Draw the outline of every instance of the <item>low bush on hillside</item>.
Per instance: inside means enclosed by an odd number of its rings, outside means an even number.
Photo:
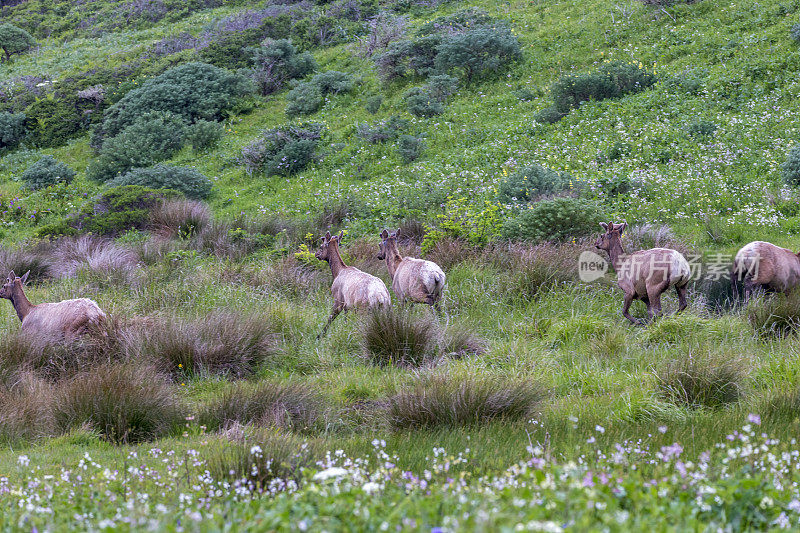
[[[535,163],[522,167],[513,173],[505,180],[501,182],[498,188],[498,200],[503,203],[527,202],[543,195],[556,193],[568,189],[575,179],[570,175],[550,169]]]
[[[556,198],[551,200],[543,200],[533,204],[530,208],[521,210],[517,215],[506,220],[503,225],[501,232],[503,238],[514,241],[547,242],[556,242],[583,237],[596,232],[598,222],[603,219],[602,208],[597,204],[589,200],[569,198]]]
[[[376,114],[380,109],[383,103],[383,96],[379,95],[375,95],[368,98],[365,104],[365,108],[368,112],[372,114]]]
[[[781,176],[784,182],[789,185],[794,186],[800,185],[800,145],[796,145],[789,150],[785,160],[781,165]]]
[[[171,198],[180,194],[175,191],[156,190],[136,185],[128,185],[106,189],[78,213],[53,223],[42,226],[37,231],[38,236],[76,235],[82,233],[91,233],[98,235],[115,236],[128,230],[145,228],[148,223],[151,209],[165,198]]]
[[[44,156],[26,170],[22,175],[22,179],[28,188],[36,190],[42,188],[61,182],[69,183],[75,178],[76,172],[65,164],[57,160],[51,156]]]
[[[0,25],[0,48],[3,52],[2,58],[7,62],[11,61],[13,55],[19,54],[29,50],[38,44],[32,35],[25,30],[10,23],[4,23]]]
[[[26,127],[25,129],[26,115],[23,113],[0,112],[0,150],[12,149],[19,145],[26,135]]]
[[[314,123],[304,123],[297,125],[286,125],[266,130],[252,143],[243,149],[239,157],[239,162],[244,165],[248,173],[261,172],[267,175],[281,175],[288,176],[303,169],[314,159],[317,146],[326,131],[323,125]]]
[[[499,25],[492,27],[480,27],[464,33],[452,35],[445,39],[437,48],[437,53],[434,65],[437,72],[444,73],[458,73],[469,82],[496,75],[512,63],[521,60],[522,52],[520,44],[517,38],[508,27]]]
[[[255,385],[238,384],[230,388],[203,406],[198,416],[198,422],[211,431],[228,428],[235,423],[244,425],[273,426],[301,431],[310,428],[321,418],[323,411],[322,398],[306,385],[261,382]]]
[[[222,138],[224,131],[224,127],[222,123],[204,120],[199,120],[189,127],[187,131],[186,137],[195,151],[205,150],[216,146]]]
[[[403,163],[409,163],[415,161],[421,157],[425,150],[426,146],[424,139],[411,135],[402,135],[398,138],[396,151]]]
[[[233,107],[238,98],[250,92],[251,88],[250,84],[244,77],[204,63],[193,62],[174,67],[155,77],[147,80],[139,87],[128,92],[122,99],[106,110],[104,119],[100,133],[106,137],[116,136],[138,121],[141,116],[154,111],[173,114],[189,124],[199,119],[210,120],[217,120],[223,117],[225,111]]]
[[[438,373],[420,377],[414,385],[390,398],[387,413],[390,426],[394,429],[449,428],[465,426],[479,426],[498,419],[509,421],[526,420],[546,395],[542,387],[532,381],[510,380],[487,376],[461,376]]]
[[[354,83],[351,77],[343,72],[335,71],[328,71],[315,75],[310,81],[300,83],[287,94],[287,103],[286,112],[287,116],[292,117],[311,114],[319,110],[322,106],[326,95],[344,93],[351,91]]]
[[[313,56],[308,52],[299,53],[290,40],[284,39],[277,40],[267,40],[259,47],[253,49],[253,62],[254,66],[253,77],[262,95],[267,95],[277,91],[284,87],[290,80],[303,78],[315,70],[317,66]]]
[[[431,117],[443,113],[448,99],[458,90],[458,80],[448,75],[431,76],[425,86],[412,88],[405,93],[404,97],[408,111],[412,114],[419,117]]]
[[[380,309],[370,313],[365,319],[362,328],[362,347],[367,357],[375,364],[380,366],[393,365],[417,367],[430,361],[437,353],[440,332],[436,323],[429,317],[414,317],[409,310]]]
[[[409,121],[396,116],[393,116],[388,119],[371,124],[362,123],[357,125],[357,134],[366,141],[372,143],[381,143],[397,139],[409,126]]]
[[[212,188],[212,184],[209,178],[193,168],[158,164],[151,167],[134,169],[110,181],[108,186],[115,187],[135,185],[153,189],[168,189],[180,192],[188,198],[197,199],[203,199],[208,197]]]
[[[57,98],[52,94],[46,97],[38,98],[25,109],[26,121],[26,127],[29,133],[29,138],[34,145],[41,147],[54,147],[66,144],[69,140],[78,136],[85,131],[82,117],[73,99],[68,100]]]
[[[572,109],[579,107],[581,103],[593,100],[597,101],[611,98],[615,98],[642,91],[653,85],[656,81],[655,75],[638,64],[615,61],[604,64],[596,70],[589,73],[565,75],[552,85],[551,92],[555,113],[566,114]]]
[[[174,388],[160,375],[151,368],[140,364],[127,363],[123,364],[107,364],[77,375],[60,386],[53,407],[54,423],[60,432],[86,425],[98,432],[107,440],[117,443],[135,443],[155,439],[166,435],[181,422],[185,415],[174,392]]]
[[[714,408],[737,402],[744,394],[749,364],[742,357],[723,354],[714,354],[698,352],[689,354],[679,360],[669,361],[655,372],[660,393],[669,401],[681,405]]]
[[[97,158],[91,162],[87,170],[87,177],[102,182],[109,181],[133,169],[144,168],[169,158],[183,147],[186,137],[186,126],[182,119],[174,114],[156,112],[143,115],[118,135],[105,141]]]
[[[421,250],[425,255],[434,250],[440,241],[457,240],[469,246],[477,247],[484,246],[500,235],[503,224],[499,214],[500,206],[496,203],[486,201],[481,205],[472,204],[466,197],[448,197],[442,213],[436,215],[435,228],[431,228],[426,234],[421,244]]]

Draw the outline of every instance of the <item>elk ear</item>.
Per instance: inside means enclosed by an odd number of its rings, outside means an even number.
[[[8,277],[8,281],[13,282],[16,278],[17,277],[13,270],[12,270],[9,275]]]
[[[331,233],[328,231],[327,231],[324,237],[325,240],[328,241],[332,238]]]
[[[401,228],[398,227],[397,231],[394,232],[393,236],[395,236],[395,237],[401,233]]]
[[[381,232],[380,237],[384,240],[386,240],[389,236],[389,234],[387,230],[385,229]]]
[[[340,233],[337,238],[337,242],[341,243],[341,241],[343,237],[343,230],[341,230]]]
[[[627,222],[623,222],[620,226],[619,231],[620,229],[620,234],[621,236],[623,232],[627,227],[628,226]]]
[[[600,222],[599,224],[604,231],[607,231],[608,229],[608,224],[604,223],[605,222]]]
[[[21,280],[23,285],[27,282],[29,274],[30,274],[30,270],[29,270],[22,276]]]

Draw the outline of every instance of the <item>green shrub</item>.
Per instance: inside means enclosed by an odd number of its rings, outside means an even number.
[[[222,138],[224,130],[223,124],[218,122],[202,120],[202,118],[188,128],[187,138],[191,144],[193,149],[197,151],[207,149],[216,146]]]
[[[792,39],[796,42],[800,42],[800,23],[796,23],[791,26],[790,31],[790,35]]]
[[[287,94],[287,106],[285,111],[287,116],[291,118],[309,115],[318,111],[322,106],[324,102],[323,94],[318,86],[310,82],[304,82],[299,84]]]
[[[494,75],[500,72],[512,62],[519,61],[522,57],[521,47],[516,36],[511,33],[510,29],[504,26],[478,28],[465,33],[452,35],[445,39],[437,48],[437,53],[435,61],[435,69],[442,73],[457,72],[462,74],[469,82]]]
[[[244,165],[249,172],[263,172],[267,175],[290,175],[301,170],[307,166],[315,156],[316,148],[325,131],[324,125],[313,123],[304,123],[296,126],[287,125],[267,130],[261,133],[260,137],[243,149],[239,157],[240,163]]]
[[[401,135],[398,140],[397,145],[397,152],[403,162],[408,163],[415,161],[423,154],[426,144],[423,139],[410,135]]]
[[[688,135],[694,138],[707,138],[713,136],[717,129],[717,125],[712,122],[704,120],[695,120],[689,124],[686,129]]]
[[[456,92],[458,85],[457,79],[447,75],[439,75],[430,77],[427,84],[421,87],[416,87],[409,90],[405,93],[404,97],[408,111],[412,114],[419,117],[430,117],[438,115],[444,112],[446,102],[452,94]]]
[[[551,200],[544,200],[532,205],[530,209],[524,209],[516,216],[507,220],[503,225],[501,234],[504,238],[516,241],[549,242],[563,241],[592,234],[595,230],[599,221],[603,219],[602,212],[597,204],[588,200],[569,198],[556,198]]]
[[[117,187],[129,185],[136,185],[154,189],[168,189],[182,192],[187,198],[202,199],[208,197],[212,188],[212,184],[208,177],[193,168],[158,164],[152,167],[134,169],[108,183],[110,187]]]
[[[268,95],[281,89],[289,80],[302,78],[316,70],[316,64],[313,57],[309,52],[299,53],[290,40],[282,39],[278,40],[267,40],[260,47],[253,49],[254,79],[262,95]]]
[[[70,139],[83,133],[82,118],[73,103],[58,99],[51,95],[44,98],[38,99],[25,109],[26,126],[30,133],[33,141],[38,147],[54,147],[64,145]]]
[[[509,176],[505,181],[501,182],[498,188],[498,200],[503,203],[522,202],[527,202],[541,195],[555,193],[567,189],[574,178],[567,174],[555,171],[535,163],[521,168]]]
[[[380,109],[383,103],[383,95],[375,95],[368,98],[365,104],[365,109],[371,114],[376,114]]]
[[[357,126],[357,135],[370,143],[380,143],[396,139],[409,127],[409,121],[393,115],[389,119],[377,122],[372,125],[362,123]]]
[[[153,112],[143,115],[121,133],[105,141],[99,155],[87,168],[87,177],[102,182],[108,181],[135,168],[142,168],[167,159],[182,148],[185,141],[186,127],[182,119],[170,113]]]
[[[31,49],[37,44],[34,38],[26,31],[9,23],[0,24],[0,49],[2,49],[7,62],[11,60],[12,55],[21,53]]]
[[[190,123],[198,119],[217,120],[236,103],[238,98],[251,91],[250,83],[244,77],[204,63],[193,62],[174,67],[160,75],[146,81],[139,87],[128,92],[125,96],[106,111],[101,133],[108,137],[117,135],[140,119],[142,115],[154,111],[171,113]]]
[[[311,79],[311,83],[315,85],[319,88],[323,95],[331,94],[337,94],[350,92],[354,86],[354,82],[351,76],[339,71],[331,70],[317,74]]]
[[[614,61],[603,65],[595,71],[590,73],[566,75],[555,82],[551,88],[551,94],[556,111],[565,114],[585,101],[600,100],[619,97],[628,94],[639,92],[653,85],[656,81],[655,75],[645,69],[639,64],[634,64],[618,61]]]
[[[541,110],[534,115],[534,120],[540,123],[549,124],[555,123],[565,116],[567,115],[561,112],[554,106],[549,106]]]
[[[376,56],[374,60],[379,74],[384,81],[391,81],[395,79],[410,76],[420,77],[430,75],[434,70],[434,65],[437,52],[437,47],[442,41],[441,36],[434,34],[425,36],[412,40],[404,40],[392,43],[385,52]]]
[[[65,164],[57,160],[50,156],[45,156],[29,167],[22,175],[22,179],[30,189],[38,189],[52,185],[58,182],[64,182],[69,183],[74,179],[76,172]]]
[[[99,195],[87,206],[78,213],[60,221],[43,226],[37,231],[37,236],[49,236],[72,235],[91,232],[96,235],[104,235],[115,236],[126,231],[144,228],[148,225],[152,208],[164,199],[178,196],[177,192],[155,190],[139,186],[130,185],[107,189]]]
[[[785,160],[781,165],[781,176],[784,182],[789,185],[794,186],[800,185],[800,145],[796,145],[790,149]]]
[[[25,125],[26,121],[26,117],[24,113],[18,113],[0,112],[0,150],[16,148],[24,138],[26,134],[26,130]]]
[[[502,227],[502,223],[498,215],[500,207],[498,204],[486,201],[480,206],[471,203],[467,197],[451,197],[447,199],[443,212],[436,217],[436,228],[427,232],[421,245],[422,252],[426,253],[434,248],[438,242],[446,238],[450,238],[465,242],[474,246],[482,246],[497,237]]]

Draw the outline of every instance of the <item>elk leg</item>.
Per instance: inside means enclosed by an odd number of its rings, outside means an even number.
[[[328,328],[335,318],[339,315],[343,308],[334,307],[329,318],[322,331],[317,337],[317,340],[326,335]]]
[[[631,316],[629,312],[630,307],[632,303],[635,298],[635,294],[627,294],[626,292],[624,299],[623,312],[623,316],[629,320],[629,321],[635,325],[642,325],[641,321]]]
[[[679,307],[677,313],[682,312],[686,308],[688,304],[687,297],[687,291],[688,293],[687,285],[685,285],[680,287],[676,287],[677,294],[679,299]]]

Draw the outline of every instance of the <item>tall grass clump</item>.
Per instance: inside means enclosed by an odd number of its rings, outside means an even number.
[[[142,272],[137,255],[133,250],[118,244],[112,239],[87,234],[76,238],[65,238],[56,245],[52,255],[52,271],[56,278],[71,278],[82,272],[97,276],[106,280],[130,285],[136,282],[141,278]]]
[[[764,336],[774,336],[783,337],[796,333],[800,325],[800,290],[793,290],[787,295],[782,294],[766,295],[752,300],[747,308],[747,319],[756,332]]]
[[[578,257],[582,249],[581,245],[566,243],[561,245],[541,244],[536,246],[515,244],[493,250],[486,255],[486,259],[505,271],[500,278],[501,292],[511,300],[530,300],[549,290],[577,280]]]
[[[255,385],[245,384],[238,384],[228,389],[216,398],[206,403],[200,411],[197,421],[211,431],[228,428],[235,423],[246,425],[271,426],[301,430],[311,428],[322,417],[323,407],[322,400],[318,394],[305,385],[297,384],[263,382]]]
[[[149,224],[153,231],[163,236],[188,238],[200,232],[212,221],[212,214],[208,205],[200,201],[185,199],[163,200],[153,208],[150,215]]]
[[[415,367],[422,365],[431,360],[436,354],[438,345],[439,331],[438,326],[429,318],[415,318],[410,310],[396,310],[389,308],[376,310],[368,314],[362,325],[362,347],[367,357],[372,363],[380,366],[395,365]]]
[[[394,429],[408,429],[475,426],[499,419],[510,421],[525,420],[545,397],[544,388],[530,381],[512,380],[490,376],[460,376],[436,374],[420,377],[412,387],[393,396],[389,400],[387,415],[390,426]]]
[[[51,434],[53,430],[53,422],[51,414],[51,407],[53,398],[52,389],[49,385],[31,374],[22,374],[13,386],[8,388],[0,388],[0,443],[11,445]]]
[[[694,352],[681,359],[669,361],[656,371],[655,375],[659,392],[667,400],[673,403],[690,407],[699,407],[716,408],[737,402],[744,396],[746,382],[748,378],[747,370],[749,366],[743,357],[724,354],[717,354]]]
[[[51,264],[47,256],[46,245],[42,244],[34,246],[24,246],[10,248],[0,247],[0,275],[7,276],[12,270],[20,276],[29,271],[28,283],[41,281],[51,277]]]
[[[277,484],[276,490],[283,484],[277,480],[286,481],[290,480],[299,481],[302,477],[304,469],[315,467],[316,460],[321,459],[324,453],[318,445],[281,432],[252,430],[246,430],[238,442],[229,443],[212,450],[207,457],[208,468],[213,479],[226,479],[235,483],[241,483],[254,490],[265,491],[273,484]]]
[[[135,443],[150,440],[164,436],[180,423],[183,412],[173,388],[164,377],[148,366],[126,363],[104,365],[79,374],[59,387],[53,409],[55,425],[59,431],[64,432],[79,426],[87,425],[99,433],[104,438],[115,443]]]
[[[148,327],[126,332],[126,355],[133,360],[151,360],[161,372],[174,376],[195,376],[224,375],[238,378],[253,374],[258,365],[278,352],[278,338],[265,317],[258,315],[236,315],[217,310],[204,317],[191,320],[160,316],[154,317]]]

